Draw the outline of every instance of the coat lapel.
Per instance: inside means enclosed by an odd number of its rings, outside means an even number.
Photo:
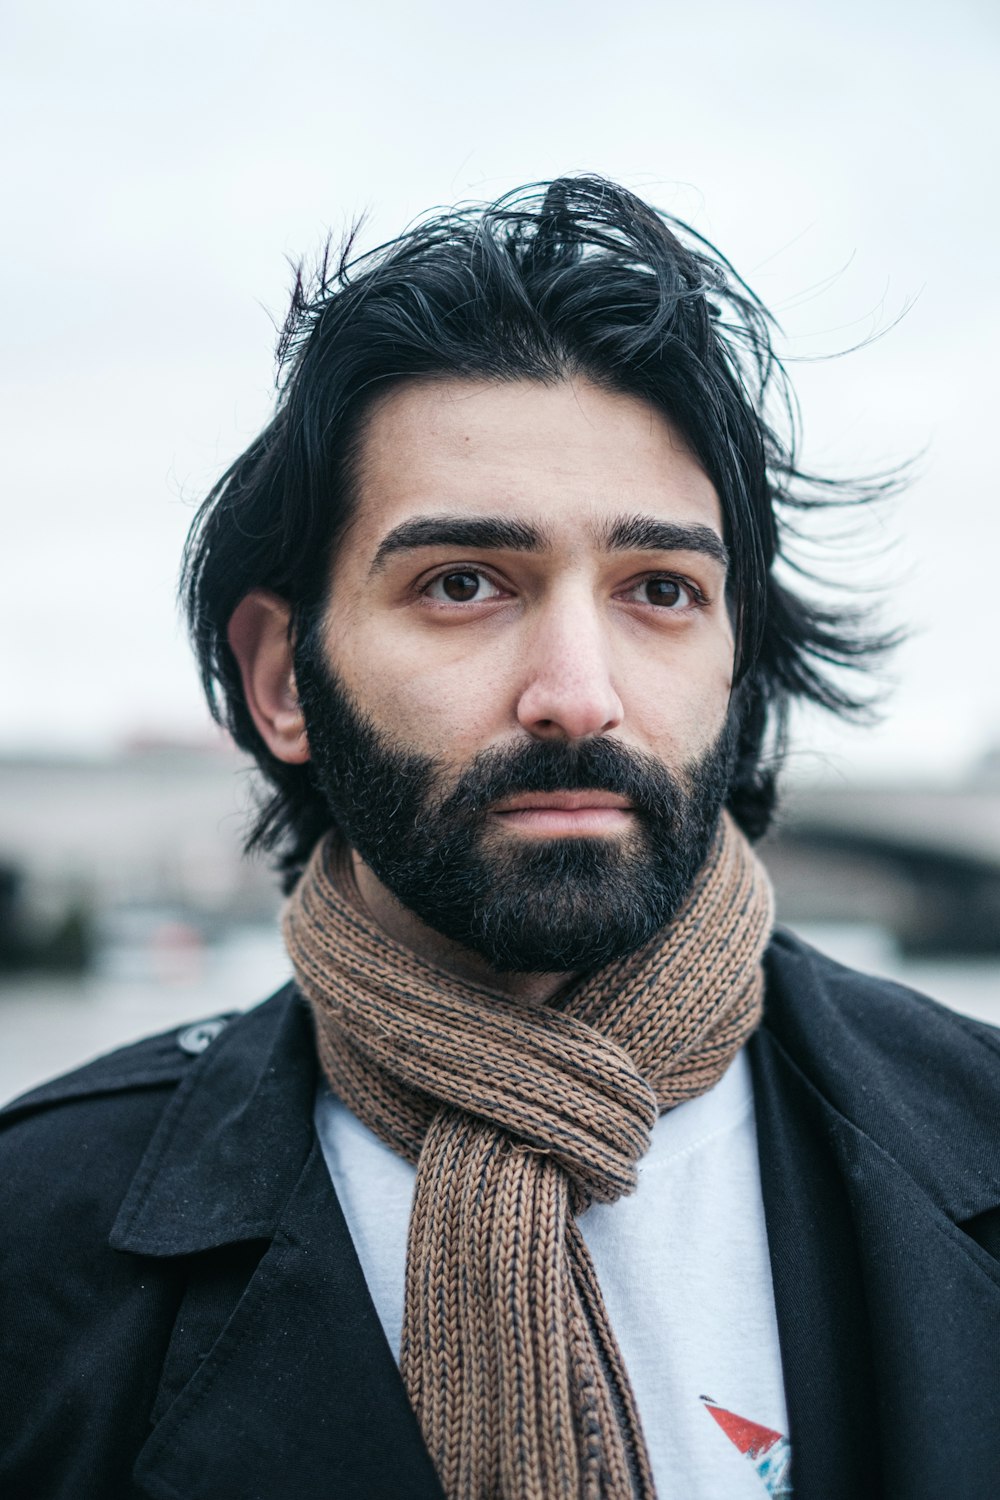
[[[930,1006],[921,1025],[914,1000],[893,987],[838,969],[798,944],[772,953],[765,1024],[751,1043],[763,1192],[789,1415],[795,1494],[834,1500],[863,1495],[869,1500],[938,1500],[945,1493],[971,1500],[995,1496],[999,1455],[994,1415],[1000,1407],[1000,1266],[961,1226],[1000,1204],[1000,1168],[992,1130],[969,1140],[968,1121],[976,1118],[977,1091],[996,1097],[989,1034]]]
[[[441,1500],[440,1488],[395,1364],[369,1296],[318,1146],[312,1148],[273,1240],[214,1346],[164,1412],[139,1457],[133,1476],[142,1494],[191,1500],[269,1500],[275,1496],[334,1495],[345,1500],[365,1500],[384,1495],[406,1500]]]
[[[861,1272],[845,1188],[794,1076],[789,1078],[766,1035],[757,1035],[751,1047],[761,1180],[788,1414],[794,1493],[824,1500],[875,1500],[878,1444],[874,1391]]]
[[[317,1069],[308,1014],[291,991],[246,1017],[210,1047],[172,1103],[122,1206],[111,1240],[116,1249],[145,1256],[180,1257],[188,1285],[164,1364],[164,1382],[153,1413],[154,1426],[133,1470],[138,1492],[158,1500],[229,1500],[329,1494],[351,1500],[389,1494],[402,1500],[442,1500],[440,1487],[373,1305],[311,1123]]]

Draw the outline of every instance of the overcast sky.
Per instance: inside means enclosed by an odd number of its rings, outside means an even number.
[[[780,316],[804,410],[806,462],[839,473],[882,467],[924,450],[914,487],[878,524],[883,558],[863,576],[893,581],[891,615],[914,632],[896,664],[897,691],[880,728],[845,736],[802,726],[800,763],[851,771],[957,773],[1000,734],[1000,688],[995,354],[1000,338],[996,8],[985,3],[714,3],[511,0],[502,6],[162,0],[76,4],[18,0],[5,6],[1,77],[5,162],[3,547],[0,551],[0,750],[110,747],[137,733],[200,737],[207,721],[173,599],[178,555],[195,503],[267,417],[273,397],[273,317],[281,317],[289,279],[287,263],[367,209],[372,243],[434,204],[493,197],[520,183],[582,169],[614,176],[710,235]],[[861,351],[823,364],[806,360],[882,331]]]

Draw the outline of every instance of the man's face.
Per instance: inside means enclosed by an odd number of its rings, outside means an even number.
[[[608,960],[644,943],[676,911],[707,849],[726,787],[731,743],[729,709],[734,643],[725,597],[726,559],[719,502],[713,487],[670,423],[642,401],[579,381],[554,384],[443,380],[407,383],[375,405],[362,444],[355,518],[339,544],[320,636],[297,654],[296,665],[314,770],[345,833],[384,886],[430,926],[484,955],[495,968],[557,972]]]

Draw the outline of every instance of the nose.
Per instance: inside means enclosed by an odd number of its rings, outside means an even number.
[[[519,725],[537,739],[575,740],[610,732],[621,724],[625,713],[613,679],[607,628],[592,598],[563,599],[552,602],[538,620],[527,644],[526,671],[517,707]]]

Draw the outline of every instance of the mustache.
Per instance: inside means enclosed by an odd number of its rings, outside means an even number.
[[[492,803],[525,793],[599,790],[625,798],[640,816],[661,819],[681,806],[687,787],[658,760],[607,738],[568,743],[561,741],[536,741],[513,746],[496,746],[479,754],[449,793],[436,803],[431,817],[463,820],[484,816]]]

